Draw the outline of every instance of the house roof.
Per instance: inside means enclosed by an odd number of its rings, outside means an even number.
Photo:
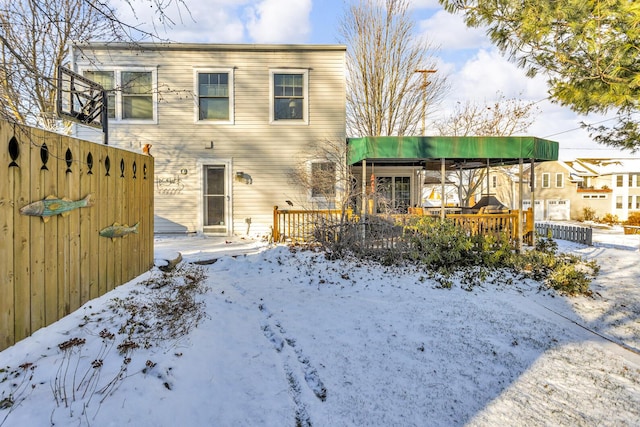
[[[606,175],[632,173],[640,173],[640,158],[578,158],[575,163],[579,163],[583,168],[593,171],[593,175]]]
[[[515,164],[521,159],[538,162],[558,160],[559,145],[557,142],[533,137],[514,136],[502,137],[461,137],[439,136],[382,136],[375,137],[349,138],[347,160],[350,165],[360,164],[363,160],[379,165],[405,165],[409,164],[423,165],[430,169],[439,169],[441,159],[445,159],[448,168],[477,168],[482,167]]]
[[[295,51],[316,51],[320,50],[329,51],[346,51],[346,46],[338,44],[235,44],[213,43],[164,43],[142,42],[133,43],[92,41],[88,42],[76,42],[72,45],[79,48],[89,48],[95,50],[172,50],[187,51],[191,50],[196,51],[286,51],[290,52]]]

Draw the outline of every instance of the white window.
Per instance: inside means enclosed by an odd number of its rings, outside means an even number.
[[[492,183],[491,185],[493,189],[497,188],[497,176],[493,175],[495,176],[492,176]]]
[[[564,174],[562,173],[556,173],[556,188],[563,188],[564,184]]]
[[[335,163],[328,161],[313,161],[310,165],[311,171],[310,190],[312,199],[334,199],[336,195],[336,167]]]
[[[276,124],[308,124],[308,70],[280,69],[274,69],[270,71],[270,111],[271,123]]]
[[[616,209],[622,209],[623,207],[623,197],[621,196],[616,196]]]
[[[157,123],[157,73],[155,68],[117,68],[106,70],[94,70],[88,69],[83,71],[84,76],[101,84],[108,93],[108,116],[112,123],[124,122],[131,123]]]
[[[93,81],[101,85],[107,93],[108,103],[108,118],[115,119],[116,101],[116,96],[114,91],[115,87],[115,71],[92,71],[88,70],[84,72],[84,76]]]
[[[195,119],[197,123],[233,123],[234,119],[234,78],[233,69],[209,69],[199,68],[194,70],[195,91],[197,100],[196,101]]]
[[[550,173],[543,173],[542,176],[542,188],[549,188],[550,186]]]
[[[616,187],[623,187],[623,175],[616,175]]]

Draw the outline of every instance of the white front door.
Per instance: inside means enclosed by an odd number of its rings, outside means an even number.
[[[214,164],[203,166],[203,232],[208,233],[222,235],[228,235],[230,231],[230,213],[229,209],[230,201],[228,172],[229,166],[225,164]]]

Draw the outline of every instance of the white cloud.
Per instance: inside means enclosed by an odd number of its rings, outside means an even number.
[[[248,1],[226,0],[192,0],[185,4],[178,2],[173,2],[168,5],[164,12],[167,18],[165,23],[161,22],[159,12],[143,0],[133,1],[129,3],[125,0],[118,0],[112,3],[119,12],[119,16],[122,21],[163,38],[178,42],[241,43],[244,38],[244,25],[239,16],[240,7]]]
[[[303,43],[308,37],[311,30],[310,19],[310,13],[312,8],[312,4],[311,0],[299,0],[295,1],[285,0],[263,0],[257,4],[246,8],[245,11],[247,15],[247,30],[252,40],[257,43]]]
[[[410,9],[434,9],[441,8],[441,6],[438,0],[411,0],[409,1],[410,5]]]
[[[489,47],[491,43],[482,28],[468,28],[465,24],[461,15],[451,14],[443,10],[439,10],[429,18],[420,22],[419,25],[420,31],[430,40],[444,50],[472,49]]]
[[[537,101],[548,97],[545,79],[540,75],[534,78],[528,78],[523,69],[518,68],[515,64],[509,61],[495,49],[489,50],[480,49],[477,54],[465,63],[461,70],[452,76],[454,94],[455,98],[482,100],[495,98],[495,94],[499,91],[508,97],[517,97]]]
[[[508,98],[516,98],[537,102],[540,113],[526,134],[556,141],[560,143],[560,158],[566,160],[581,156],[586,157],[608,156],[613,157],[625,157],[629,154],[594,143],[585,130],[580,127],[580,122],[595,123],[607,117],[600,115],[580,116],[569,109],[548,100],[547,85],[544,76],[539,75],[534,78],[527,77],[523,69],[510,62],[494,48],[490,50],[481,49],[476,54],[466,61],[459,71],[449,74],[451,91],[435,119],[444,115],[458,101],[490,102],[496,100],[499,91]],[[446,70],[448,63],[443,63],[438,70]]]

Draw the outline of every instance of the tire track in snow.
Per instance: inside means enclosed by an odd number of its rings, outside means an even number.
[[[301,386],[301,376],[313,394],[322,402],[326,401],[327,391],[317,371],[303,351],[297,344],[295,339],[289,336],[283,326],[274,318],[272,314],[263,304],[259,304],[258,308],[266,316],[261,326],[264,335],[272,344],[276,352],[280,354],[283,360],[282,365],[286,375],[292,397],[296,407],[296,426],[310,426],[312,425],[304,399],[304,393]]]

